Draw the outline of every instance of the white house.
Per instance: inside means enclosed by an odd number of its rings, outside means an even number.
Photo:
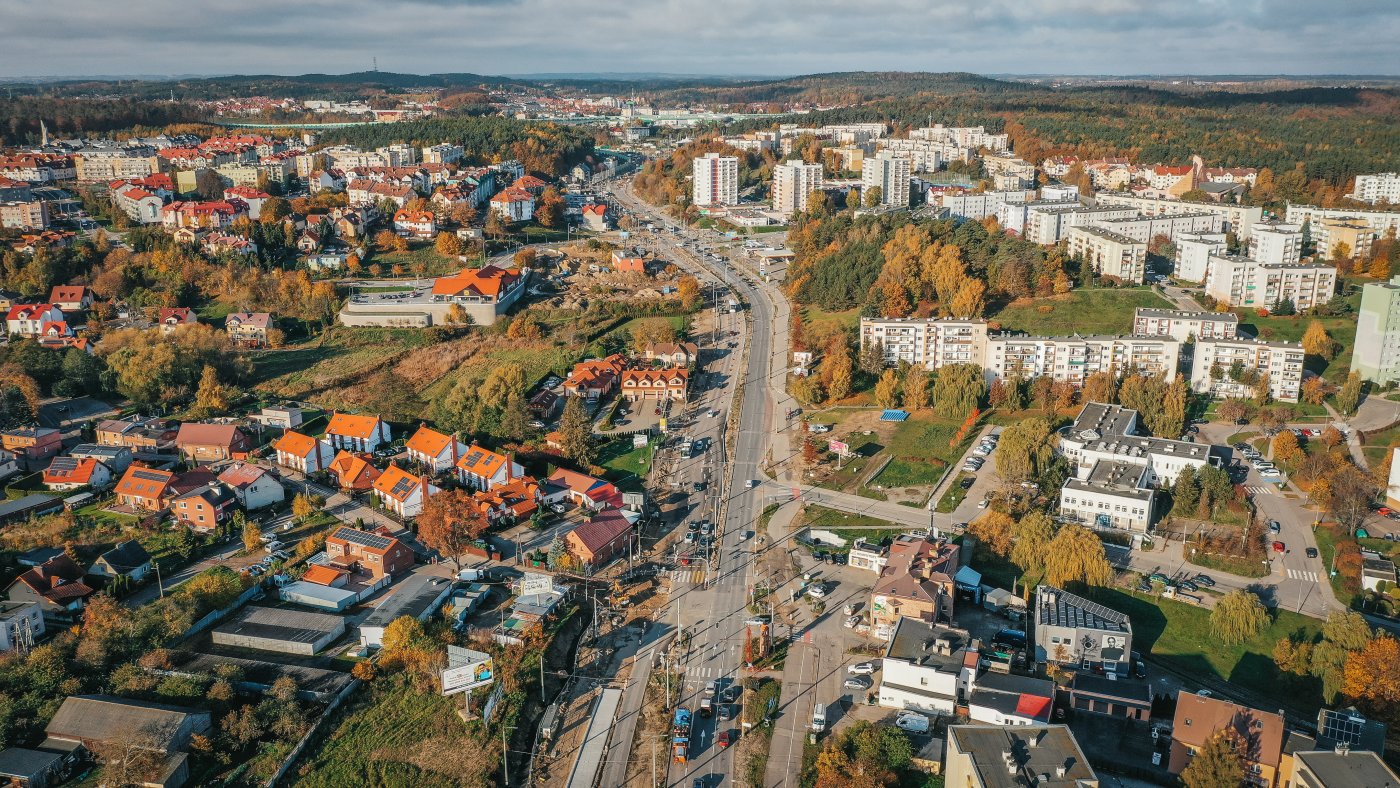
[[[897,709],[910,709],[931,713],[952,714],[977,669],[977,651],[969,651],[970,637],[967,632],[934,625],[909,617],[899,619],[881,665],[882,676],[879,688],[879,705]]]
[[[406,519],[416,517],[420,512],[428,497],[440,491],[438,487],[431,484],[426,476],[416,476],[392,463],[373,484],[372,492],[385,508]]]
[[[462,483],[483,490],[489,490],[524,475],[523,467],[504,455],[491,451],[480,446],[469,446],[456,463],[459,478]]]
[[[327,469],[335,454],[335,450],[328,441],[321,440],[289,430],[273,443],[278,465],[305,473],[314,473]]]
[[[250,511],[278,504],[285,500],[285,491],[281,483],[267,470],[249,463],[233,463],[218,475],[218,481],[228,487],[243,508]]]
[[[326,438],[334,448],[365,452],[372,452],[382,445],[391,441],[390,429],[387,423],[377,416],[334,413],[326,430]]]
[[[431,473],[436,474],[450,469],[456,466],[458,461],[468,452],[468,447],[452,434],[446,434],[430,428],[423,424],[407,442],[405,447],[410,458],[431,468]]]

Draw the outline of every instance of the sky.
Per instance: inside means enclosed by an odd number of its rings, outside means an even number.
[[[0,0],[0,77],[113,75],[345,73],[370,69],[376,56],[380,70],[408,73],[470,72],[484,74],[583,72],[779,75],[856,70],[963,71],[982,73],[1123,74],[1400,74],[1400,0],[876,0],[292,0],[245,0],[217,3],[200,0]]]

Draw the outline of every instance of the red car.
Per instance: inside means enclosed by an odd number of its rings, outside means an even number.
[[[717,739],[718,745],[722,748],[726,748],[731,744],[732,738],[732,732],[729,730],[724,730],[719,733]]]
[[[1285,553],[1285,544],[1282,542],[1276,541],[1272,543],[1273,550],[1277,553]]]

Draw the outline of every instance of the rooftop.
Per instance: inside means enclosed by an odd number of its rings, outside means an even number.
[[[885,658],[905,661],[937,670],[960,671],[963,665],[965,648],[970,644],[970,636],[966,631],[933,625],[914,618],[902,617],[896,627],[894,635],[885,653]]]
[[[1052,586],[1042,585],[1037,588],[1036,599],[1036,620],[1038,625],[1091,629],[1112,632],[1131,632],[1129,616]]]
[[[215,627],[214,632],[225,634],[296,643],[313,643],[344,628],[344,619],[337,616],[283,608],[263,607],[250,605],[237,613],[224,623]]]
[[[394,620],[402,616],[410,616],[421,620],[440,600],[445,598],[451,587],[450,583],[442,578],[419,574],[414,574],[407,577],[393,588],[390,594],[361,622],[360,627],[385,627]]]
[[[1300,780],[1296,784],[1317,788],[1394,788],[1400,785],[1400,778],[1384,764],[1376,753],[1368,751],[1313,751],[1294,753],[1296,761],[1309,772],[1312,779]]]
[[[1018,788],[1031,785],[1073,787],[1081,780],[1098,780],[1070,730],[1064,725],[1042,726],[1006,726],[956,725],[948,727],[949,762],[955,750],[969,756],[983,788]]]
[[[1239,319],[1235,313],[1229,312],[1210,312],[1177,310],[1143,307],[1138,307],[1135,311],[1135,318],[1162,318],[1184,320],[1205,320],[1221,322],[1237,323]]]

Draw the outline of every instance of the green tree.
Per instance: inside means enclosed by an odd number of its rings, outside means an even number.
[[[1355,413],[1360,402],[1362,392],[1363,382],[1358,372],[1352,371],[1336,396],[1337,407],[1344,415],[1351,415]]]
[[[1040,574],[1044,570],[1046,553],[1054,536],[1054,524],[1050,517],[1040,511],[1033,511],[1023,516],[1016,524],[1013,534],[1013,546],[1009,557],[1013,564],[1019,567],[1024,575]]]
[[[964,418],[979,404],[985,393],[985,386],[982,369],[979,365],[969,364],[949,364],[938,369],[933,399],[935,414],[945,418]]]
[[[1227,594],[1218,600],[1210,615],[1210,623],[1212,635],[1219,640],[1230,645],[1240,644],[1256,636],[1269,623],[1269,615],[1267,609],[1257,595],[1245,589],[1238,589]]]
[[[1249,749],[1233,728],[1225,727],[1214,733],[1194,755],[1180,777],[1186,788],[1240,788],[1245,782],[1245,770],[1241,755]]]
[[[897,407],[899,403],[900,380],[898,373],[895,369],[886,369],[876,384],[874,394],[876,405],[884,409],[892,409]]]
[[[885,366],[885,354],[883,344],[879,339],[871,342],[862,342],[858,358],[858,366],[861,372],[871,376],[879,375]]]
[[[1040,416],[1023,420],[1003,430],[996,453],[997,469],[1003,480],[1014,483],[1029,480],[1037,477],[1048,468],[1054,457],[1056,442],[1050,422]]]
[[[1199,503],[1201,491],[1195,475],[1189,466],[1182,469],[1173,485],[1172,496],[1172,513],[1181,516],[1191,516],[1195,511]]]
[[[568,398],[559,422],[561,449],[564,455],[578,464],[585,467],[592,464],[594,457],[594,449],[592,441],[592,422],[587,413],[582,397],[572,396]]]
[[[1092,532],[1079,525],[1071,523],[1062,526],[1050,542],[1045,554],[1045,581],[1051,585],[1061,587],[1068,583],[1077,582],[1095,586],[1106,586],[1112,578],[1112,568],[1106,557],[1102,541]]]
[[[1312,649],[1310,673],[1322,681],[1324,703],[1334,703],[1344,683],[1346,663],[1351,654],[1362,650],[1372,639],[1373,633],[1365,618],[1357,611],[1336,611],[1329,615],[1322,629],[1322,638]]]

